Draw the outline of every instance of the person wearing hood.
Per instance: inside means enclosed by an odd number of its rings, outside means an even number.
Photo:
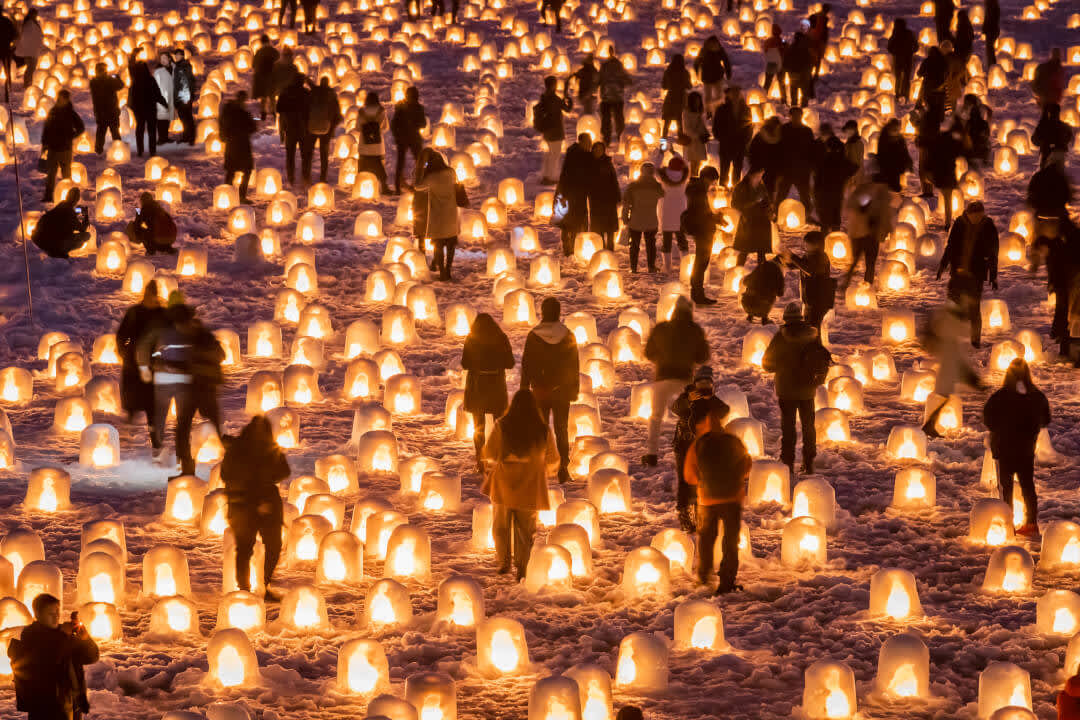
[[[800,271],[800,295],[803,303],[806,322],[820,331],[823,320],[828,311],[834,308],[837,283],[831,276],[831,263],[825,249],[825,233],[818,231],[810,231],[804,236],[805,256],[799,256],[787,251],[782,252],[785,261]]]
[[[982,26],[985,43],[986,67],[989,68],[996,63],[996,44],[1000,34],[1001,9],[999,0],[987,0],[984,4],[985,14]]]
[[[686,483],[696,488],[699,556],[697,578],[702,585],[709,585],[713,567],[716,541],[722,530],[722,555],[718,572],[718,585],[714,593],[718,596],[742,589],[736,582],[739,563],[739,542],[742,509],[752,460],[743,442],[733,434],[726,431],[724,421],[729,412],[728,406],[718,399],[713,402],[697,400],[692,409],[696,438],[687,453],[684,471]]]
[[[781,129],[780,151],[782,160],[780,175],[777,186],[777,193],[774,199],[777,206],[785,199],[793,185],[798,191],[800,201],[803,205],[808,217],[812,215],[814,210],[813,196],[810,191],[810,181],[816,155],[817,144],[812,130],[802,122],[802,108],[795,106],[790,109],[790,119]]]
[[[707,159],[707,144],[709,137],[704,115],[705,108],[701,96],[697,91],[689,92],[685,109],[682,114],[680,142],[684,145],[684,156],[690,167],[691,176],[697,175],[701,166]]]
[[[116,341],[121,361],[120,393],[121,407],[128,413],[128,422],[132,422],[139,411],[145,413],[148,424],[153,417],[153,401],[154,391],[153,384],[145,382],[140,376],[136,354],[137,342],[150,330],[165,322],[165,311],[162,307],[158,292],[158,286],[156,280],[151,280],[145,285],[142,301],[127,310],[116,331]]]
[[[619,142],[625,126],[624,113],[624,97],[626,89],[632,84],[632,79],[615,52],[614,46],[608,46],[608,59],[603,62],[599,69],[599,80],[601,131],[604,143],[610,145],[613,140]]]
[[[40,217],[31,236],[31,241],[50,257],[64,259],[69,258],[69,253],[83,246],[90,239],[89,226],[89,216],[85,208],[78,205],[81,195],[79,187],[72,187],[67,192],[63,200],[47,211]]]
[[[89,83],[94,118],[96,124],[95,147],[95,153],[101,155],[104,151],[106,132],[110,133],[114,142],[120,139],[120,132],[119,128],[120,112],[118,93],[125,87],[123,82],[118,76],[109,74],[105,63],[98,62],[95,67],[95,73]]]
[[[357,149],[359,159],[358,172],[371,171],[380,182],[382,194],[392,194],[384,164],[385,148],[383,136],[390,128],[386,113],[379,100],[378,93],[369,90],[357,117],[356,124],[360,134],[360,142]],[[312,127],[312,119],[309,115],[309,126],[311,135],[319,134],[324,139],[320,141],[320,152],[323,153],[324,143],[327,153],[329,149],[329,141],[336,123],[332,123],[328,133],[316,133],[322,127]],[[325,182],[327,165],[323,162],[321,180]],[[335,94],[333,106],[338,109],[337,115],[340,119],[340,108]],[[324,78],[326,91],[333,92],[329,85],[328,78]],[[322,91],[323,86],[321,82],[318,90]]]
[[[687,453],[695,440],[695,415],[703,415],[700,411],[723,402],[714,394],[714,372],[710,365],[700,365],[695,372],[692,384],[687,385],[671,405],[670,409],[676,421],[672,439],[672,449],[675,460],[676,480],[676,505],[680,526],[684,532],[691,533],[698,529],[695,519],[694,488],[686,483],[684,473]]]
[[[582,114],[589,115],[595,115],[597,108],[597,91],[599,87],[600,78],[599,71],[595,63],[594,55],[588,52],[583,59],[581,67],[571,75],[571,79],[576,80],[578,102],[582,109]]]
[[[1042,219],[1068,218],[1067,204],[1071,202],[1072,192],[1068,177],[1064,170],[1064,162],[1050,162],[1034,173],[1029,183],[1026,200],[1036,217],[1037,224]]]
[[[1007,368],[1002,387],[991,395],[984,406],[983,419],[990,435],[990,451],[996,462],[1000,496],[1009,507],[1013,507],[1013,493],[1014,477],[1018,480],[1023,497],[1024,522],[1015,532],[1022,536],[1037,536],[1039,532],[1037,522],[1038,517],[1036,488],[1034,482],[1034,465],[1038,434],[1050,423],[1051,415],[1047,398],[1033,383],[1029,366],[1023,358],[1015,358]]]
[[[928,438],[942,437],[936,426],[939,417],[959,385],[964,384],[978,390],[983,385],[974,370],[964,346],[964,336],[969,335],[969,305],[974,299],[969,295],[960,295],[957,300],[948,299],[943,306],[935,310],[931,315],[926,335],[923,340],[924,347],[938,364],[933,393],[927,398],[922,429]]]
[[[934,10],[934,18],[936,34],[936,38],[939,43],[947,38],[951,37],[951,27],[955,9],[954,0],[933,0]]]
[[[23,78],[24,88],[28,88],[32,85],[33,76],[37,69],[39,58],[47,52],[43,29],[38,18],[39,14],[36,8],[31,7],[27,12],[19,28],[19,32],[14,44],[14,56],[23,63],[25,68]]]
[[[823,123],[820,129],[821,136],[818,142],[814,178],[815,203],[817,207],[821,229],[828,232],[840,229],[845,188],[855,169],[848,160],[844,144],[833,132],[831,125]]]
[[[272,110],[275,95],[273,83],[273,70],[280,57],[280,53],[272,45],[269,37],[264,34],[259,37],[260,46],[254,56],[252,64],[252,80],[251,95],[260,105],[260,119],[264,121],[273,114]]]
[[[433,241],[434,255],[431,268],[438,271],[440,280],[449,282],[452,278],[452,267],[460,230],[457,197],[457,179],[453,169],[449,167],[441,154],[432,151],[423,170],[423,174],[413,189],[414,233],[419,243],[428,237]]]
[[[703,329],[694,321],[692,303],[683,296],[679,296],[675,303],[671,318],[660,322],[653,328],[646,343],[645,356],[654,365],[653,401],[646,445],[646,452],[641,461],[645,467],[655,467],[658,462],[659,436],[665,413],[672,401],[692,379],[694,367],[708,362],[710,354],[709,346]]]
[[[249,593],[257,589],[250,586],[250,565],[256,539],[260,536],[264,547],[263,572],[262,578],[266,601],[276,601],[281,598],[269,588],[280,556],[284,523],[284,510],[279,485],[290,477],[291,470],[284,453],[275,441],[271,424],[264,415],[256,415],[242,430],[238,437],[224,436],[225,454],[220,466],[220,473],[227,501],[227,520],[235,541],[235,575],[238,589]]]
[[[617,174],[611,157],[606,152],[606,146],[601,143],[594,143],[591,148],[591,161],[587,178],[586,192],[589,209],[589,229],[602,236],[604,249],[615,252],[615,236],[619,229],[619,207],[621,200],[621,193]]]
[[[662,120],[661,134],[666,136],[673,126],[681,133],[685,133],[685,129],[681,125],[682,116],[686,107],[687,95],[693,85],[682,54],[675,54],[662,76],[661,87],[665,92],[663,99],[661,112]]]
[[[701,50],[693,63],[693,67],[700,79],[703,86],[705,108],[710,114],[720,102],[724,89],[725,82],[729,81],[732,73],[731,62],[719,38],[715,35],[711,35],[706,40]]]
[[[639,178],[630,184],[626,190],[622,212],[624,222],[629,229],[630,244],[629,248],[630,268],[632,273],[637,273],[639,255],[641,242],[644,236],[646,248],[648,270],[651,274],[658,272],[656,265],[656,243],[658,215],[657,208],[665,193],[663,186],[655,179],[655,167],[650,161],[642,164]]]
[[[474,422],[474,444],[478,469],[482,472],[481,453],[486,435],[486,416],[490,414],[498,419],[507,410],[507,390],[505,373],[514,367],[515,361],[509,339],[489,313],[479,313],[474,320],[464,343],[460,367],[465,371],[464,411],[470,413]]]
[[[940,279],[947,266],[951,272],[946,295],[953,301],[959,303],[963,297],[971,298],[967,305],[971,327],[971,342],[976,349],[981,345],[981,302],[984,283],[989,283],[994,290],[998,289],[997,272],[999,237],[997,229],[992,219],[986,215],[983,203],[977,201],[969,204],[953,224],[937,271],[937,279]]]
[[[480,490],[490,498],[493,508],[492,531],[499,574],[508,573],[513,565],[517,581],[524,579],[528,565],[539,511],[550,510],[547,478],[561,460],[555,437],[542,414],[535,395],[524,387],[516,392],[505,415],[498,419],[483,450],[483,457],[489,463],[490,471],[486,473]]]
[[[762,48],[765,64],[765,71],[764,91],[768,97],[774,81],[778,84],[781,102],[787,105],[787,86],[785,82],[784,57],[787,47],[782,35],[781,27],[774,22],[771,31],[771,36],[764,41]]]
[[[555,196],[565,201],[566,205],[565,215],[559,223],[563,253],[566,258],[573,255],[576,238],[579,233],[588,230],[588,192],[590,171],[593,160],[591,150],[594,141],[589,133],[581,133],[576,143],[569,146],[566,153],[555,190]]]
[[[919,44],[915,34],[908,26],[905,18],[896,18],[887,45],[887,50],[892,59],[892,64],[895,80],[895,95],[897,100],[908,101],[910,97],[911,80],[914,58],[918,50]]]
[[[772,195],[775,191],[780,171],[784,161],[781,146],[781,125],[780,118],[774,115],[764,121],[759,131],[753,137],[748,148],[748,172],[752,172],[756,169],[763,169],[763,181],[771,203]]]
[[[197,85],[192,64],[187,58],[185,50],[178,47],[173,53],[174,64],[173,69],[173,96],[175,112],[182,125],[181,142],[190,145],[195,145],[196,128],[193,110],[193,104],[196,97]]]
[[[290,85],[278,95],[275,108],[281,130],[284,136],[286,179],[289,185],[295,185],[296,177],[296,156],[299,149],[301,157],[302,180],[306,186],[311,183],[311,157],[307,151],[308,136],[307,123],[310,106],[310,91],[308,87],[309,81],[305,76],[297,74]]]
[[[730,187],[740,182],[742,176],[744,159],[753,134],[752,117],[748,106],[742,96],[740,87],[733,85],[726,88],[724,101],[714,112],[712,133],[718,144],[720,167],[720,184]]]
[[[84,123],[75,110],[67,90],[59,90],[55,104],[49,111],[41,129],[41,148],[45,156],[46,174],[43,203],[52,203],[56,176],[58,171],[63,178],[70,178],[74,141],[85,129]]]
[[[564,86],[564,96],[558,94],[558,77],[549,76],[544,79],[544,91],[539,100],[533,107],[533,129],[540,133],[546,147],[541,162],[541,185],[555,185],[557,181],[558,162],[561,155],[565,138],[565,125],[564,114],[572,109],[572,103]]]
[[[174,246],[177,238],[177,226],[165,207],[155,199],[151,192],[143,192],[140,196],[140,206],[136,210],[135,218],[125,227],[125,233],[130,241],[135,244],[143,245],[147,255],[163,252],[169,254],[177,254],[177,250]]]
[[[759,317],[762,325],[770,324],[769,314],[778,297],[784,294],[785,279],[779,254],[773,259],[758,263],[754,270],[747,274],[743,281],[743,291],[740,297],[740,303],[743,309],[747,314],[747,321],[753,323]]]
[[[690,281],[692,302],[701,305],[713,305],[717,301],[706,297],[704,287],[705,277],[711,257],[717,224],[721,215],[712,209],[709,195],[712,188],[718,183],[719,175],[715,168],[707,166],[700,175],[689,182],[686,190],[687,206],[682,218],[682,229],[688,235],[694,238],[694,260]]]
[[[816,438],[814,396],[817,388],[825,379],[832,357],[822,344],[817,329],[805,321],[800,303],[792,302],[784,308],[782,328],[773,336],[763,355],[762,367],[765,372],[775,373],[775,389],[781,414],[781,462],[788,466],[793,477],[796,440],[796,414],[801,421],[802,439],[803,474],[813,474],[816,454]]]
[[[741,214],[732,247],[738,252],[737,265],[744,266],[750,253],[755,253],[759,264],[764,263],[766,254],[772,251],[772,206],[768,190],[764,183],[765,172],[763,168],[753,168],[736,186],[731,197],[731,206]]]
[[[841,286],[846,290],[861,258],[865,261],[864,281],[869,284],[873,283],[880,244],[892,230],[895,214],[892,209],[890,191],[877,174],[868,182],[854,188],[847,200],[845,207],[845,226],[851,239],[853,258]]]
[[[676,243],[682,256],[688,253],[688,243],[681,224],[683,212],[687,209],[687,199],[686,192],[689,175],[686,163],[680,156],[674,155],[660,173],[659,178],[663,189],[658,208],[658,221],[659,229],[662,234],[662,250],[665,274],[672,271],[672,244]]]
[[[226,102],[221,109],[220,118],[220,136],[224,145],[224,164],[225,184],[231,185],[237,173],[241,175],[239,191],[239,201],[244,204],[252,204],[247,197],[251,174],[254,168],[251,136],[256,132],[257,127],[254,119],[246,108],[247,95],[245,90],[239,90],[233,99]]]
[[[175,115],[173,86],[174,88],[174,79],[172,69],[172,58],[168,53],[164,52],[159,55],[158,65],[153,74],[154,78],[162,97],[166,100],[166,105],[157,107],[157,116],[156,125],[158,138],[157,139],[158,145],[170,143],[169,134],[169,127]]]
[[[428,122],[424,107],[421,103],[418,89],[414,86],[409,86],[406,90],[404,100],[396,105],[390,125],[396,149],[395,180],[395,193],[400,194],[403,180],[405,176],[405,164],[408,152],[413,155],[414,167],[418,163],[423,144],[422,133]]]
[[[900,123],[896,118],[892,118],[885,125],[879,137],[876,156],[879,176],[892,192],[900,193],[903,189],[901,181],[902,176],[913,169],[913,163],[907,147],[907,143],[901,132]]]
[[[1056,104],[1047,104],[1031,138],[1032,144],[1039,148],[1040,156],[1040,168],[1055,162],[1063,165],[1066,157],[1073,143],[1075,133],[1072,127],[1060,119],[1060,106]]]
[[[569,461],[568,419],[570,405],[578,398],[580,381],[578,347],[572,332],[560,321],[561,305],[555,297],[547,297],[541,304],[541,321],[527,336],[521,362],[520,388],[532,390],[545,425],[551,420],[560,461],[558,476],[560,484],[570,480]]]

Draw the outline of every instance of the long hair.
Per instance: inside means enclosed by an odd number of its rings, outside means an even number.
[[[1022,382],[1029,393],[1037,389],[1032,380],[1029,364],[1022,358],[1015,358],[1011,362],[1006,370],[1002,387],[1016,390],[1019,383]]]
[[[467,341],[471,341],[480,344],[490,344],[499,338],[504,335],[501,329],[491,315],[487,313],[478,313],[471,326]]]
[[[276,442],[273,436],[272,426],[267,418],[262,415],[256,415],[241,431],[238,439],[241,446],[249,451],[260,451],[265,452],[276,448]]]
[[[541,415],[534,394],[528,389],[520,389],[514,395],[506,412],[499,421],[503,436],[504,446],[504,455],[525,456],[544,444],[547,438],[548,427]]]

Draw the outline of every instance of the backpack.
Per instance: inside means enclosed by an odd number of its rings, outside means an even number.
[[[378,119],[368,119],[360,125],[360,131],[363,144],[368,145],[376,145],[380,143],[382,139],[381,128]]]
[[[332,111],[329,106],[328,99],[325,93],[313,93],[310,102],[308,117],[308,129],[311,134],[316,135],[324,135],[332,131]],[[361,131],[363,134],[363,127]]]
[[[552,126],[553,120],[547,106],[543,101],[539,101],[533,107],[533,118],[532,125],[534,130],[541,133],[548,131]]]
[[[796,371],[801,382],[810,387],[816,387],[824,384],[829,369],[832,364],[832,355],[821,343],[818,339],[803,348],[798,366]]]

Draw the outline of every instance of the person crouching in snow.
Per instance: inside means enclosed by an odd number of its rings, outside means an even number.
[[[787,251],[783,253],[785,261],[800,270],[800,288],[806,321],[820,331],[822,322],[828,311],[834,308],[837,282],[831,275],[831,264],[825,249],[825,233],[818,231],[809,231],[803,239],[807,251],[805,256],[798,256]]]
[[[741,516],[747,481],[752,461],[742,441],[734,435],[724,430],[724,419],[729,411],[728,406],[718,399],[694,401],[693,410],[697,437],[687,455],[684,472],[687,484],[697,488],[698,535],[699,561],[697,575],[700,583],[708,585],[712,574],[715,542],[723,525],[722,553],[716,594],[720,595],[742,588],[736,584],[739,561],[738,545],[741,526]]]
[[[973,369],[964,348],[963,337],[969,334],[967,305],[974,300],[968,294],[953,300],[949,300],[933,314],[923,344],[938,362],[939,366],[935,381],[934,393],[927,401],[928,414],[922,428],[928,438],[942,437],[936,428],[937,419],[948,403],[958,384],[966,384],[978,390],[982,383]],[[931,403],[937,401],[936,407],[930,411]]]
[[[170,254],[177,254],[177,250],[174,246],[177,236],[177,226],[163,205],[156,201],[152,193],[143,192],[140,197],[140,207],[136,209],[135,218],[126,227],[125,232],[131,243],[144,245],[147,255],[163,252]]]
[[[760,317],[762,326],[771,323],[768,316],[777,298],[784,294],[784,275],[781,265],[781,258],[777,256],[772,259],[758,265],[748,274],[743,282],[744,290],[740,299],[742,307],[747,314],[747,321],[753,323],[756,317]]]
[[[697,528],[693,518],[694,502],[694,489],[685,482],[684,470],[687,453],[695,438],[695,430],[691,414],[691,408],[696,402],[705,400],[721,402],[714,394],[713,368],[707,365],[701,365],[695,372],[693,382],[685,387],[683,391],[671,405],[671,410],[676,419],[676,424],[672,440],[672,448],[675,459],[676,477],[676,504],[680,525],[685,532],[692,532]]]
[[[676,300],[671,319],[657,323],[646,342],[645,357],[653,363],[655,371],[652,412],[649,423],[646,453],[641,460],[642,466],[655,467],[658,462],[659,435],[664,415],[673,398],[677,396],[691,380],[694,367],[708,361],[710,353],[708,343],[703,330],[693,319],[693,308],[691,302],[682,295]]]
[[[78,205],[81,196],[79,188],[73,187],[67,191],[64,199],[41,216],[31,236],[31,241],[50,257],[54,258],[69,259],[69,253],[83,246],[89,238],[89,216],[85,207]]]

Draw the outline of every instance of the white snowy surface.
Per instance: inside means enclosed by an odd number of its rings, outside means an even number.
[[[964,394],[965,431],[930,445],[939,507],[913,516],[888,510],[896,466],[883,451],[890,427],[921,422],[922,406],[898,401],[898,383],[866,387],[866,413],[850,418],[854,442],[841,448],[822,442],[817,471],[834,485],[842,512],[839,528],[828,535],[829,566],[813,572],[793,572],[778,563],[782,512],[747,512],[755,558],[739,572],[746,591],[719,600],[731,653],[711,657],[672,651],[669,690],[653,697],[617,693],[615,705],[640,704],[650,719],[798,717],[805,667],[820,659],[843,660],[855,670],[862,718],[973,718],[980,672],[992,661],[1012,661],[1030,672],[1035,710],[1040,718],[1052,718],[1066,644],[1034,633],[1035,600],[1048,589],[1075,587],[1076,577],[1036,573],[1033,592],[1008,598],[984,595],[979,589],[990,552],[965,542],[968,510],[986,491],[978,486],[984,439],[979,415],[986,392]],[[675,525],[670,452],[656,469],[640,468],[646,426],[627,419],[630,385],[651,378],[647,365],[618,365],[618,388],[599,398],[606,439],[632,464],[634,512],[602,518],[603,548],[594,553],[595,577],[564,595],[536,598],[494,570],[493,557],[471,550],[471,505],[481,499],[470,444],[456,441],[441,419],[447,392],[461,385],[460,344],[421,326],[421,342],[401,352],[408,372],[423,377],[423,415],[393,420],[403,457],[422,452],[437,459],[444,472],[462,474],[464,508],[453,516],[424,513],[389,479],[363,479],[361,496],[383,496],[431,535],[435,581],[409,587],[417,620],[410,630],[382,635],[396,694],[412,673],[439,668],[455,677],[461,718],[524,718],[532,682],[578,663],[595,662],[613,672],[620,638],[637,630],[671,635],[675,604],[707,594],[685,577],[675,578],[671,600],[626,603],[619,586],[625,554]],[[240,700],[267,718],[363,717],[363,704],[334,690],[336,649],[348,638],[363,635],[356,622],[367,586],[381,575],[373,563],[361,588],[324,587],[334,632],[308,636],[258,634],[255,641],[263,680],[257,689],[220,692],[206,686],[205,638],[214,628],[221,583],[221,542],[160,523],[167,472],[151,465],[146,430],[106,417],[120,428],[123,465],[97,474],[78,466],[77,439],[50,431],[56,397],[47,381],[37,380],[31,405],[7,408],[17,444],[18,468],[0,473],[0,526],[31,528],[43,537],[48,559],[63,568],[67,604],[73,604],[81,524],[94,519],[121,519],[127,527],[129,594],[141,587],[141,555],[155,543],[175,543],[187,551],[204,639],[162,643],[145,639],[150,607],[130,602],[122,611],[125,640],[104,645],[101,662],[87,669],[94,718],[153,719],[172,709],[201,709],[219,700]],[[121,292],[119,279],[97,276],[92,258],[49,261],[29,246],[35,317],[31,325],[24,303],[22,249],[10,239],[18,217],[10,165],[0,173],[1,285],[8,317],[0,332],[0,366],[43,367],[33,359],[38,338],[47,330],[64,330],[88,352],[96,335],[113,331],[132,298]],[[338,192],[337,209],[326,217],[326,240],[315,246],[320,288],[314,299],[331,308],[336,336],[326,344],[330,363],[319,379],[325,401],[300,409],[302,444],[288,453],[294,475],[313,473],[315,459],[344,449],[350,437],[352,407],[341,399],[343,328],[359,317],[379,322],[384,306],[362,301],[364,279],[380,260],[384,244],[352,240],[352,222],[362,209],[378,209],[388,235],[410,233],[394,224],[395,198],[373,204],[350,200]],[[209,276],[179,283],[208,325],[238,331],[245,347],[248,324],[272,318],[274,293],[283,286],[280,262],[257,272],[234,265],[223,213],[209,209],[211,190],[222,181],[220,161],[195,148],[165,145],[159,154],[187,170],[189,185],[176,212],[183,246],[200,246],[209,252]],[[871,698],[879,645],[903,627],[867,619],[870,575],[881,566],[913,571],[927,618],[913,625],[930,648],[933,701],[903,705]],[[488,616],[507,615],[525,624],[535,675],[492,682],[476,674],[474,634],[438,635],[430,632],[438,581],[453,573],[467,573],[483,584]],[[508,225],[491,233],[496,243],[507,243],[511,226],[530,223],[540,160],[535,132],[524,121],[526,105],[535,101],[543,72],[521,59],[500,87],[498,104],[505,131],[496,160],[468,188],[475,208],[506,177],[525,178],[529,203],[512,210]],[[1076,372],[1069,366],[1042,364],[1035,368],[1036,382],[1048,393],[1054,415],[1050,433],[1063,461],[1037,470],[1041,520],[1075,519],[1078,476],[1073,459],[1080,451]],[[753,415],[766,423],[769,455],[779,451],[779,418],[770,378],[740,365],[741,339],[749,329],[734,297],[726,294],[717,306],[697,313],[708,334],[718,377],[747,393]],[[579,263],[563,262],[562,307],[594,313],[601,338],[616,328],[618,311],[635,304],[653,315],[662,278],[626,275],[627,301],[598,303]],[[446,101],[473,107],[478,75],[458,70],[466,49],[432,40],[430,51],[413,56],[422,66],[421,97],[433,122]],[[1045,276],[1010,267],[1002,272],[1000,294],[1009,304],[1014,328],[1040,332],[1049,351]],[[1020,21],[1020,0],[1005,0],[1002,34],[1033,44],[1036,61],[1077,35],[1065,27],[1071,3],[1059,1],[1037,21]],[[73,510],[49,516],[22,511],[27,472],[41,464],[62,464],[74,476]],[[462,246],[455,265],[456,283],[435,285],[441,309],[461,300],[490,313],[494,308],[482,247]],[[856,314],[841,309],[830,335],[839,359],[880,343],[880,310]],[[652,35],[653,20],[678,17],[652,0],[633,4],[639,19],[594,28],[645,64],[641,40]],[[1014,180],[987,175],[986,202],[1002,233],[1022,198],[1037,157],[1028,154]],[[944,282],[933,280],[934,267],[922,260],[910,292],[880,294],[881,308],[909,307],[921,318],[944,299]],[[246,381],[255,370],[283,368],[284,362],[247,360],[229,375],[221,398],[230,432],[243,426]],[[1037,111],[1017,64],[1007,89],[989,92],[996,119],[1035,120]],[[867,56],[836,66],[818,85],[821,99],[856,90]],[[263,127],[255,139],[256,165],[283,168],[283,156],[274,129]],[[25,208],[38,209],[43,177],[32,171],[35,150],[20,154]],[[754,85],[763,62],[725,39],[741,85]],[[125,209],[150,188],[137,157],[123,168]],[[868,19],[918,15],[918,4],[908,0],[863,8]],[[658,114],[660,68],[641,68],[634,77]],[[501,48],[512,39],[496,22],[469,20],[465,26]],[[382,72],[363,74],[364,86],[387,99],[392,65],[385,60]],[[899,373],[924,354],[913,343],[894,352]],[[281,568],[278,578],[285,587],[313,579],[310,571]],[[537,223],[546,252],[559,256],[557,230]],[[834,1],[832,38],[838,38],[851,4]],[[788,34],[806,13],[800,10],[772,13]],[[94,17],[126,28],[130,18],[113,9],[94,11]],[[11,687],[1,687],[0,716],[16,717]],[[507,5],[534,24],[537,4],[512,0]],[[458,149],[473,141],[475,117],[457,131]],[[88,92],[80,91],[75,104],[91,129]],[[94,178],[106,165],[94,155],[79,155]],[[387,51],[360,33],[359,53]],[[564,36],[555,41],[577,62],[577,43]],[[508,330],[518,358],[527,330]],[[147,16],[161,17],[168,3],[147,1]],[[174,269],[171,255],[149,259],[167,273]],[[568,498],[584,497],[582,482],[566,486]],[[855,113],[837,115],[819,108],[837,127]],[[361,27],[361,13],[334,18]],[[976,356],[985,367],[993,335]],[[116,377],[117,368],[94,366],[95,373]],[[97,226],[99,239],[123,225]],[[787,299],[797,296],[794,276],[789,274]],[[261,225],[267,201],[259,199],[255,209]],[[205,60],[211,68],[224,58],[212,52]],[[916,18],[916,30],[932,24],[932,18]],[[784,234],[785,243],[799,245],[799,236]],[[929,229],[943,242],[940,221]],[[711,293],[721,294],[718,272]],[[296,329],[285,331],[287,349]]]

